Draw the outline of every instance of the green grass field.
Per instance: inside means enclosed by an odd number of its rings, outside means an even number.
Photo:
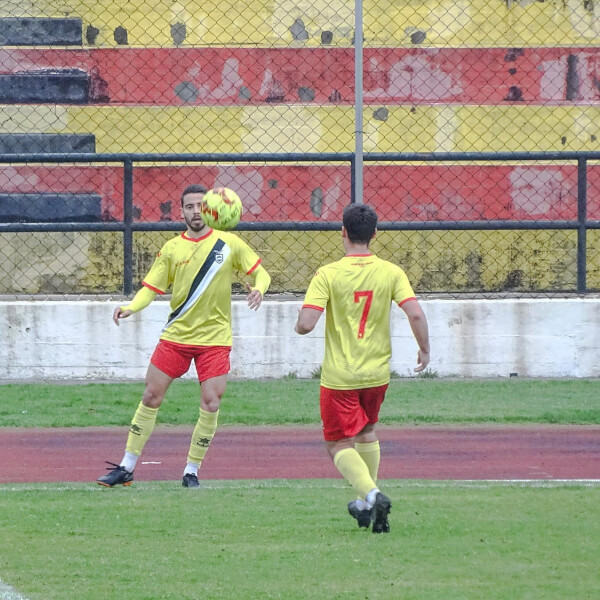
[[[381,422],[388,424],[436,424],[531,423],[600,424],[600,379],[556,380],[507,379],[491,380],[397,379],[391,382],[381,414]],[[144,384],[138,383],[54,385],[50,384],[15,384],[0,386],[0,427],[38,427],[128,425],[141,396]],[[319,380],[284,379],[261,381],[229,381],[218,421],[222,425],[299,424],[317,424],[319,420],[318,404]],[[193,381],[178,381],[172,385],[160,410],[159,421],[165,424],[191,424],[197,420],[200,387]]]
[[[91,484],[0,484],[0,600],[30,600],[281,599],[534,600],[594,600],[600,596],[600,486],[541,481],[528,485],[514,483],[386,480],[385,488],[393,499],[390,534],[378,535],[359,529],[344,508],[353,493],[342,480],[208,481],[202,490],[184,490],[178,482],[138,482],[131,488],[107,489]],[[600,380],[546,380],[450,381],[439,379],[393,380],[382,413],[382,423],[427,424],[600,423]],[[141,384],[38,385],[0,385],[0,427],[126,425],[144,388]],[[221,424],[318,424],[318,381],[289,379],[281,381],[230,382],[222,408]],[[198,385],[187,381],[174,384],[160,413],[160,423],[191,424],[197,419]]]
[[[394,498],[391,533],[382,536],[358,529],[344,510],[351,492],[338,480],[278,481],[210,482],[210,488],[192,492],[168,483],[138,483],[135,487],[110,490],[89,484],[47,485],[13,485],[0,487],[0,511],[3,523],[0,544],[2,578],[28,598],[52,600],[195,599],[313,599],[528,600],[596,599],[600,590],[598,567],[600,563],[600,489],[542,484],[538,487],[386,481],[386,488]]]

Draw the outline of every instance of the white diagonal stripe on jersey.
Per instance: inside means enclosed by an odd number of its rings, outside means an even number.
[[[214,261],[204,277],[193,293],[187,300],[175,318],[169,320],[162,330],[163,332],[176,321],[189,311],[206,290],[220,269],[222,268],[231,252],[230,248],[226,243],[220,252],[223,256],[223,260],[220,262]]]

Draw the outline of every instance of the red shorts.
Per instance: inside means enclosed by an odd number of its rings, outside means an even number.
[[[201,383],[208,379],[226,374],[230,371],[230,362],[229,358],[231,346],[200,346],[180,344],[161,339],[155,349],[150,361],[157,368],[172,378],[179,378],[187,372],[193,359],[197,370],[198,378]]]
[[[328,441],[334,441],[355,436],[368,424],[373,424],[377,422],[380,408],[384,400],[388,384],[380,386],[354,390],[342,390],[320,387],[320,405],[324,439]]]

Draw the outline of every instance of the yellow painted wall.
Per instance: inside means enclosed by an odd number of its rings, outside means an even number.
[[[354,107],[282,105],[263,107],[186,107],[74,106],[68,107],[0,106],[0,122],[5,133],[90,133],[96,136],[97,152],[343,152],[354,150]],[[364,151],[391,152],[600,150],[600,105],[578,106],[456,106],[448,107],[432,106],[385,106],[386,116],[382,121],[380,107],[366,109],[364,117]]]
[[[483,291],[556,290],[576,290],[576,234],[570,231],[420,232],[389,232],[381,231],[371,247],[380,256],[403,266],[418,293],[453,291],[473,292]],[[116,293],[122,289],[123,257],[122,235],[118,233],[55,233],[51,234],[0,234],[0,258],[6,273],[0,280],[0,294],[25,293],[35,294],[94,293]],[[241,236],[257,250],[272,278],[271,292],[303,292],[316,269],[322,264],[336,260],[343,254],[339,232],[241,232]],[[134,279],[136,288],[151,265],[157,251],[165,241],[177,234],[170,232],[147,232],[134,234]],[[588,288],[600,291],[600,232],[589,232],[588,237]],[[19,259],[25,246],[35,254],[36,261]],[[236,280],[240,284],[248,278],[241,276]]]
[[[278,47],[323,45],[321,34],[327,30],[333,34],[330,46],[349,47],[352,43],[354,24],[354,0],[331,0],[322,3],[309,0],[130,0],[64,0],[58,3],[51,0],[24,0],[20,2],[1,0],[0,16],[82,17],[85,29],[90,25],[100,30],[94,46],[115,46],[114,29],[121,26],[128,31],[128,45],[142,47],[174,45],[170,26],[179,23],[186,24],[187,36],[182,46],[230,45]],[[532,0],[364,0],[365,45],[374,46],[499,47],[593,45],[600,44],[600,8],[596,2],[577,0],[548,0],[544,2]]]

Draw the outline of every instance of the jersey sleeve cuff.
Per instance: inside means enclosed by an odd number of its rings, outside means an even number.
[[[143,286],[160,295],[164,295],[166,293],[165,292],[151,285],[144,281],[142,283]]]
[[[304,308],[308,308],[317,310],[321,312],[323,312],[325,309],[322,307],[314,305],[309,304],[305,304],[301,307]]]
[[[410,297],[408,298],[407,298],[398,303],[399,308],[400,307],[405,303],[412,300],[416,300],[416,297]]]

